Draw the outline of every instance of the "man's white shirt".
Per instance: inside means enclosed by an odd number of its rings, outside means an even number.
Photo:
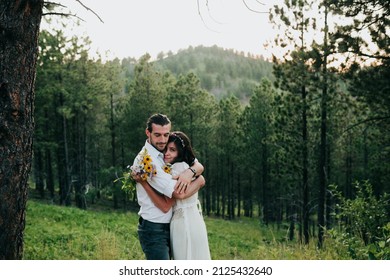
[[[171,197],[174,190],[174,187],[177,181],[172,179],[172,176],[164,171],[164,166],[165,166],[163,153],[159,151],[147,141],[146,141],[144,146],[142,150],[146,149],[152,160],[157,172],[153,177],[147,179],[148,183],[156,190],[162,194],[166,195],[167,197]],[[158,208],[154,204],[141,184],[137,182],[136,186],[138,202],[140,206],[140,209],[138,213],[143,219],[153,222],[158,223],[169,223],[171,219],[172,215],[172,208],[166,214]],[[138,156],[133,163],[136,164]]]

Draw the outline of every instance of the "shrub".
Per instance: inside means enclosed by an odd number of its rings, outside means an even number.
[[[336,205],[334,214],[340,225],[339,230],[329,230],[328,234],[333,238],[341,245],[348,248],[348,252],[353,259],[390,259],[390,225],[388,209],[389,205],[389,196],[385,194],[377,198],[374,194],[371,184],[367,180],[362,183],[356,182],[355,186],[356,192],[356,196],[352,199],[347,199],[337,190],[337,186],[332,186],[332,192],[339,203]]]

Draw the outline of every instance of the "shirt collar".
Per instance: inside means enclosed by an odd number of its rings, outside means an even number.
[[[145,143],[145,147],[150,155],[153,157],[156,157],[163,156],[163,153],[158,150],[146,140]]]

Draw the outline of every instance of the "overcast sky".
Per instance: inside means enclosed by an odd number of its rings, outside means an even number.
[[[96,0],[80,0],[83,4],[97,13],[104,23],[100,22],[98,18],[74,0],[60,0],[59,2],[69,7],[73,13],[85,20],[77,32],[87,34],[92,41],[92,48],[102,54],[109,52],[108,57],[131,57],[138,58],[147,52],[154,58],[160,52],[177,51],[188,47],[201,45],[206,46],[216,45],[223,48],[232,49],[256,55],[262,55],[267,57],[269,53],[265,52],[263,44],[272,37],[272,27],[269,23],[267,14],[254,12],[249,9],[263,12],[267,10],[278,1],[266,0],[262,1],[256,0],[231,0],[199,0],[199,10],[197,0],[112,0],[108,1]]]

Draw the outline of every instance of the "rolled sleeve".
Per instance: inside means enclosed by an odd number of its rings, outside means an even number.
[[[170,174],[166,173],[162,170],[160,172],[156,172],[158,173],[150,179],[148,179],[149,184],[156,190],[162,194],[170,198],[172,197],[172,194],[174,190],[177,180],[172,179],[172,177]]]

